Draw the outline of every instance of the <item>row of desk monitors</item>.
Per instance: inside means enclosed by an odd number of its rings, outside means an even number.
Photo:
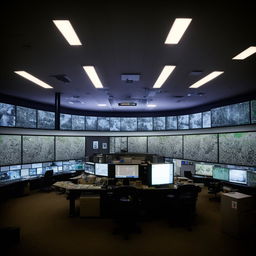
[[[51,162],[40,163],[26,164],[20,165],[2,166],[0,169],[0,182],[5,181],[23,179],[31,178],[31,177],[44,175],[46,171],[51,170],[53,170],[53,173],[56,174],[65,172],[69,172],[79,170],[83,170],[84,168],[84,162],[80,160],[71,160],[67,161],[63,161]]]
[[[214,165],[202,164],[196,164],[195,167],[195,174],[200,175],[208,176],[212,176],[215,179],[226,181],[239,184],[246,185],[253,187],[255,187],[256,185],[256,172],[254,171],[244,169],[232,168],[223,167]]]
[[[85,162],[85,172],[88,173],[94,174],[99,176],[103,176],[113,178],[126,178],[135,179],[142,178],[142,172],[140,172],[140,164],[118,164],[96,163],[91,163]],[[153,164],[149,165],[149,168],[146,173],[147,177],[149,181],[150,185],[158,185],[173,184],[174,180],[174,172],[173,163],[164,163],[162,164]]]

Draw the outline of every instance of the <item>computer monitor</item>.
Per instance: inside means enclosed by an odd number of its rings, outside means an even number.
[[[84,169],[86,173],[95,174],[95,164],[92,162],[85,162],[84,165]]]
[[[30,176],[34,176],[37,175],[37,169],[36,168],[33,168],[29,169],[29,174]]]
[[[37,168],[37,175],[42,175],[43,173],[43,168]]]
[[[213,172],[213,166],[215,165],[205,164],[195,164],[195,173],[196,175],[211,176],[213,175],[212,170]]]
[[[225,181],[229,181],[229,169],[224,167],[214,166],[213,169],[212,174],[213,172],[213,178],[216,179],[222,180]]]
[[[247,174],[247,185],[251,187],[256,187],[256,172],[252,171],[248,171]]]
[[[162,164],[152,164],[151,167],[151,185],[158,185],[173,184],[174,178],[173,164],[164,163]]]
[[[29,169],[21,169],[21,177],[25,177],[29,176]]]
[[[20,170],[21,169],[21,165],[13,165],[11,166],[10,167],[10,171],[16,170]]]
[[[21,178],[20,174],[20,170],[10,170],[8,173],[9,179],[11,180],[20,179]]]
[[[1,172],[5,172],[10,170],[10,167],[8,166],[2,166],[1,168]]]
[[[95,163],[95,175],[104,176],[108,176],[108,164],[104,163]]]
[[[115,165],[115,178],[139,178],[139,165],[135,164],[122,164],[118,165]]]
[[[229,181],[232,182],[242,184],[247,184],[247,171],[245,170],[234,169],[230,169],[229,174]]]

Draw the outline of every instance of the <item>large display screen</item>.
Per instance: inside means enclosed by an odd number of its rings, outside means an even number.
[[[256,172],[254,172],[248,171],[247,174],[247,185],[252,187],[256,187]]]
[[[151,169],[151,184],[154,185],[160,185],[169,184],[173,184],[173,164],[152,164]]]
[[[128,165],[124,164],[122,165],[115,165],[115,178],[138,178],[139,176],[139,165]]]
[[[230,169],[229,176],[229,181],[232,182],[243,184],[247,184],[247,172],[244,170]]]
[[[95,175],[106,176],[108,176],[108,164],[102,163],[95,163]]]
[[[224,167],[214,166],[213,169],[212,174],[213,172],[213,178],[216,179],[227,181],[229,181],[229,169]]]
[[[200,175],[208,176],[212,176],[213,174],[213,165],[203,164],[195,164],[195,174]]]

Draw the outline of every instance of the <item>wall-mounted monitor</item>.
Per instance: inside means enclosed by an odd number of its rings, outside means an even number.
[[[229,176],[229,181],[231,182],[243,184],[247,184],[247,172],[246,170],[230,169]]]
[[[108,176],[108,164],[102,163],[95,163],[95,175],[106,176]]]
[[[158,185],[173,184],[173,180],[174,173],[173,164],[152,164],[151,167],[151,185]]]
[[[15,170],[20,170],[21,169],[21,165],[13,165],[11,166],[10,167],[10,171]]]
[[[95,174],[95,164],[92,162],[85,162],[84,167],[84,169],[86,173]]]
[[[37,175],[37,169],[36,168],[33,168],[29,169],[29,174],[30,176],[34,176]]]
[[[129,165],[127,164],[123,164],[121,165],[115,165],[115,178],[138,178],[139,176],[139,165],[133,164]]]
[[[42,168],[42,163],[34,163],[33,165],[32,163],[32,168]]]
[[[2,166],[1,168],[1,172],[5,172],[10,170],[10,167],[8,166]]]
[[[211,176],[213,175],[212,170],[213,172],[213,166],[215,165],[203,164],[195,164],[195,173],[196,175]]]

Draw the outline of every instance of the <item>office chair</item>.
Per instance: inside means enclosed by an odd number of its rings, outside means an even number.
[[[220,196],[217,196],[218,193],[222,191],[222,187],[220,182],[218,181],[211,181],[213,182],[209,182],[208,187],[208,194],[214,194],[214,197],[210,197],[209,200],[213,200],[220,201]]]
[[[49,192],[52,191],[51,185],[53,184],[53,170],[47,170],[44,175],[42,185],[41,191],[45,192]]]
[[[202,189],[198,186],[191,184],[186,184],[178,187],[176,193],[175,199],[173,216],[171,216],[176,223],[177,224],[185,226],[188,230],[191,230],[191,226],[193,221],[196,214],[196,205],[198,194],[201,190]]]
[[[138,193],[136,188],[131,186],[121,186],[113,189],[113,193],[112,197],[113,201],[113,213],[115,222],[119,225],[118,226],[114,231],[113,234],[118,234],[122,233],[123,234],[125,239],[129,239],[129,234],[133,232],[140,233],[141,231],[140,229],[137,225],[137,220],[139,213],[139,200]]]

